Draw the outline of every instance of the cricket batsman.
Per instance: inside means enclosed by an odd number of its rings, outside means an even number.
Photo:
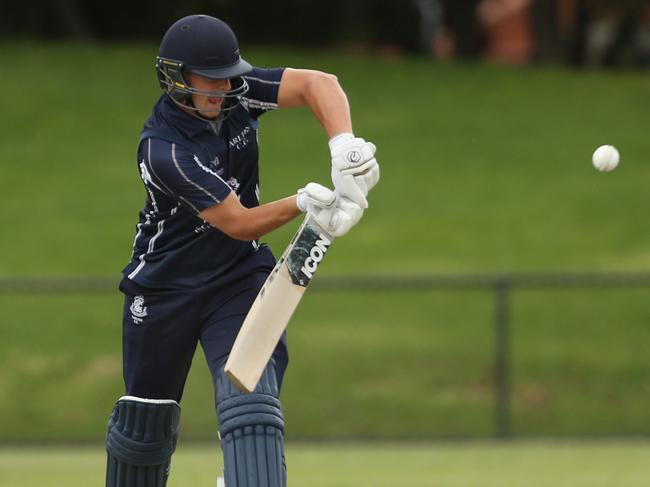
[[[116,402],[108,425],[106,487],[165,487],[178,437],[181,396],[195,350],[200,342],[213,378],[224,461],[226,487],[285,487],[286,469],[284,458],[284,421],[279,395],[288,360],[286,335],[280,340],[253,394],[241,394],[224,375],[224,365],[243,320],[276,261],[269,248],[257,240],[306,211],[333,237],[343,236],[358,222],[368,205],[366,196],[380,178],[374,145],[353,135],[347,98],[335,76],[318,71],[286,68],[263,69],[252,66],[240,56],[237,38],[227,23],[206,15],[192,15],[176,21],[163,36],[155,66],[162,92],[143,128],[137,151],[137,167],[146,191],[146,202],[139,215],[131,260],[124,269],[120,289],[125,295],[123,314],[123,375],[126,393]],[[328,136],[334,191],[312,182],[286,198],[260,205],[258,130],[261,116],[271,109],[308,106]]]

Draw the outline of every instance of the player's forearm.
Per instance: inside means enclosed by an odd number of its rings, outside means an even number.
[[[289,222],[301,213],[296,204],[296,196],[291,196],[286,198],[265,204],[257,207],[246,209],[242,216],[238,226],[232,229],[229,233],[230,237],[240,240],[256,240],[265,235]]]
[[[352,125],[349,105],[347,97],[340,85],[336,76],[330,74],[318,72],[317,74],[313,75],[307,84],[304,95],[306,105],[309,106],[315,117],[323,127],[329,138],[344,132],[352,133]]]
[[[235,193],[231,192],[222,202],[207,208],[198,214],[198,217],[214,226],[233,239],[246,241],[255,240],[290,221],[301,213],[296,204],[296,196],[292,196],[256,207],[250,208],[244,207]]]

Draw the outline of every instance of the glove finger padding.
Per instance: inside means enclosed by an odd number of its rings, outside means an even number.
[[[368,161],[372,159],[373,160],[375,159],[374,156],[376,152],[376,147],[374,144],[370,143],[366,143],[362,148],[363,161]]]
[[[310,207],[308,211],[323,228],[333,237],[339,237],[345,235],[353,225],[351,216],[343,210],[337,207],[331,208]]]
[[[298,190],[296,202],[299,209],[313,216],[317,223],[321,226],[333,237],[338,237],[343,235],[348,232],[353,225],[360,219],[361,208],[351,201],[339,198],[335,192],[322,185],[313,182]]]
[[[336,201],[336,197],[334,192],[328,188],[317,183],[311,182],[304,187],[309,202],[315,205],[325,207],[332,207]]]
[[[339,237],[345,235],[350,230],[353,225],[352,221],[352,217],[344,211],[338,208],[336,208],[332,216],[331,223],[332,229],[331,235],[334,237]]]
[[[368,207],[367,197],[368,193],[377,183],[380,177],[379,165],[374,156],[376,152],[376,145],[359,138],[351,138],[331,148],[332,158],[332,180],[337,191],[341,195],[355,202],[363,209]]]
[[[348,199],[344,197],[339,197],[338,202],[338,207],[344,212],[351,217],[351,227],[357,224],[363,215],[364,211],[359,205]]]
[[[343,169],[333,166],[333,169],[339,170],[342,174],[356,176],[364,176],[376,167],[378,166],[376,159],[372,158],[357,166],[353,167],[348,167]]]
[[[368,191],[376,185],[380,178],[380,169],[378,164],[377,164],[375,159],[372,160],[376,163],[371,165],[368,169],[363,175],[363,179],[366,186],[366,190]]]
[[[336,201],[336,196],[334,192],[328,188],[317,183],[310,182],[303,188],[299,189],[296,203],[299,209],[304,212],[309,210],[310,206],[329,208],[333,207]]]
[[[354,202],[363,209],[368,208],[367,196],[368,188],[366,182],[363,177],[358,178],[352,175],[343,173],[334,167],[332,167],[331,176],[334,185],[338,194]]]
[[[362,165],[356,168],[345,169],[340,171],[343,175],[354,175],[355,181],[366,194],[376,185],[380,177],[380,172],[379,165],[376,160],[373,158]]]

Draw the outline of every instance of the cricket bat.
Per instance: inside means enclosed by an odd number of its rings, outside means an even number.
[[[312,216],[308,215],[303,222],[266,280],[249,311],[239,332],[225,366],[225,373],[236,387],[243,392],[250,393],[255,389],[261,376],[293,314],[333,240],[331,236],[318,224]]]

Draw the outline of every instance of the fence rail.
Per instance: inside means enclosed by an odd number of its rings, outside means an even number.
[[[495,381],[494,408],[494,435],[499,438],[511,437],[511,348],[510,344],[511,314],[511,293],[516,290],[544,289],[627,288],[641,288],[650,287],[650,272],[594,272],[589,273],[504,273],[482,274],[414,275],[339,275],[321,276],[312,284],[312,292],[361,291],[372,291],[457,290],[462,291],[485,290],[494,292],[494,342],[493,365]],[[76,277],[72,278],[0,278],[0,295],[23,294],[73,294],[117,292],[117,279],[104,277]]]
[[[383,290],[400,291],[435,289],[461,289],[465,290],[494,288],[504,285],[510,288],[524,289],[547,288],[590,288],[643,287],[650,286],[650,272],[593,272],[591,273],[498,273],[403,275],[397,274],[339,275],[328,275],[320,276],[311,284],[311,289],[321,291],[354,290]],[[80,277],[22,278],[0,277],[0,294],[59,293],[100,293],[117,291],[118,278],[96,277]]]

